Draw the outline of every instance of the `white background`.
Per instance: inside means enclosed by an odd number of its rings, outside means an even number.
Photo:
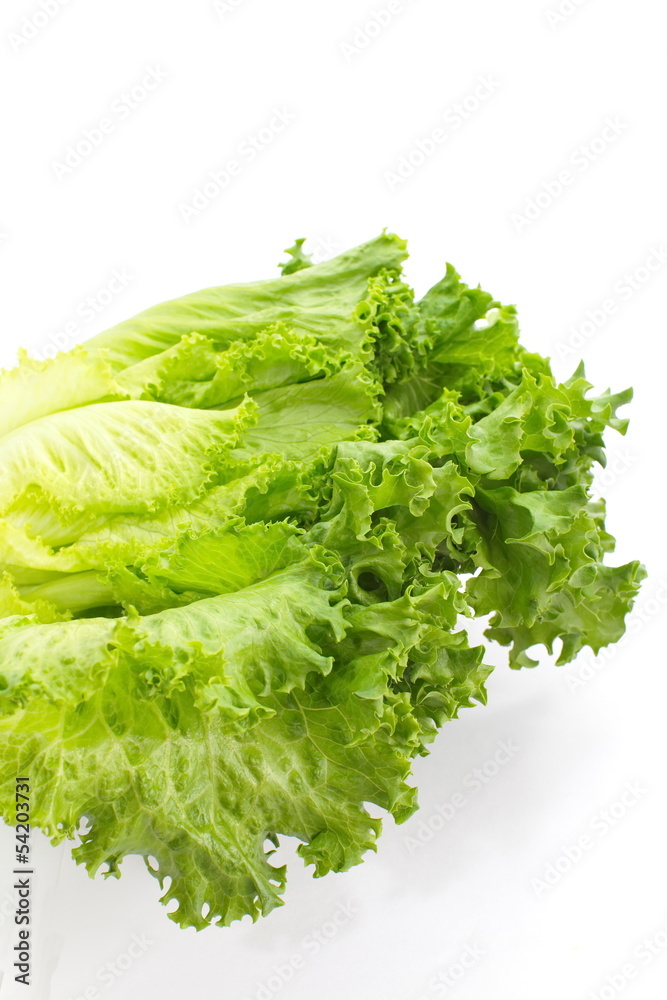
[[[402,828],[388,822],[378,854],[348,874],[313,881],[287,843],[280,854],[291,862],[286,906],[258,924],[184,933],[169,921],[157,901],[159,888],[135,858],[125,863],[121,881],[90,881],[63,850],[35,837],[36,901],[40,909],[35,987],[14,989],[10,972],[11,835],[0,835],[0,950],[5,970],[0,997],[114,1000],[194,996],[225,1000],[414,1000],[442,996],[465,1000],[660,999],[667,980],[664,626],[667,589],[664,517],[665,283],[665,253],[664,14],[654,1],[582,0],[558,21],[557,2],[404,0],[383,30],[363,27],[386,3],[238,0],[216,6],[208,0],[68,0],[26,41],[19,34],[42,22],[38,0],[4,0],[0,17],[2,60],[0,251],[2,338],[0,363],[11,364],[19,344],[43,356],[55,343],[66,347],[157,301],[211,284],[270,276],[293,238],[309,235],[321,256],[373,237],[386,225],[410,240],[409,278],[421,293],[440,276],[448,259],[468,280],[519,306],[525,345],[553,356],[558,375],[568,376],[581,356],[596,387],[636,388],[629,436],[609,435],[611,461],[604,488],[620,561],[641,557],[651,572],[622,647],[557,670],[545,655],[539,670],[512,673],[499,653],[487,708],[475,708],[444,729],[430,757],[415,765],[423,810]],[[231,158],[241,162],[240,174],[187,224],[182,207]],[[106,116],[114,126],[97,148],[66,173],[56,165]],[[243,144],[270,123],[276,109],[293,120],[251,162]],[[166,78],[129,114],[116,104],[151,71]],[[563,858],[585,833],[594,844],[576,864]],[[414,151],[439,126],[445,138],[428,157]],[[465,802],[446,823],[437,812],[458,790]],[[424,161],[405,179],[394,179],[401,156]],[[491,764],[502,740],[518,748],[502,767]],[[570,869],[548,890],[539,885],[551,865]],[[129,961],[125,957],[133,935],[147,938],[145,953]],[[105,295],[115,269],[125,273],[125,288]],[[471,770],[497,773],[475,792]],[[559,193],[555,179],[565,169],[572,181]],[[640,949],[645,938],[657,941],[655,957]],[[610,807],[617,820],[611,828],[601,814]],[[456,966],[466,948],[470,969]]]

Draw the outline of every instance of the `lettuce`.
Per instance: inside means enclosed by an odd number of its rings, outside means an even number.
[[[79,838],[73,855],[93,873],[119,876],[124,856],[139,853],[162,886],[173,921],[197,928],[267,913],[281,903],[286,871],[270,862],[280,834],[299,838],[298,853],[317,875],[349,869],[375,846],[382,824],[366,808],[370,802],[402,822],[416,810],[416,790],[408,783],[412,762],[461,709],[486,700],[484,646],[470,646],[462,621],[490,615],[486,637],[508,647],[511,667],[532,666],[540,644],[567,663],[586,644],[594,650],[619,639],[644,571],[636,561],[616,568],[604,562],[615,543],[604,527],[604,505],[589,498],[595,463],[604,463],[604,432],[628,426],[616,413],[631,393],[593,395],[582,369],[558,385],[546,360],[519,345],[516,311],[463,284],[453,268],[418,302],[401,274],[405,242],[387,234],[315,267],[297,240],[278,279],[210,289],[158,306],[45,363],[22,354],[17,367],[0,375],[0,809],[10,822],[16,774],[31,775],[34,823],[56,842]]]

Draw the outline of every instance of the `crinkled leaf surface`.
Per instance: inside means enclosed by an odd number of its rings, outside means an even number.
[[[461,622],[472,615],[491,615],[486,637],[508,647],[511,666],[534,666],[542,646],[566,663],[586,644],[595,651],[620,638],[644,571],[640,564],[608,565],[614,541],[604,527],[604,504],[589,497],[596,464],[604,464],[604,433],[628,426],[617,413],[631,392],[594,394],[581,368],[559,385],[547,360],[519,345],[516,309],[464,284],[450,265],[441,281],[419,301],[401,275],[406,243],[387,234],[315,267],[299,239],[278,277],[250,284],[211,288],[155,307],[49,362],[35,362],[25,354],[0,380],[0,808],[11,822],[17,773],[31,776],[34,821],[55,840],[80,836],[74,855],[89,871],[120,875],[124,856],[140,854],[161,883],[176,923],[197,928],[267,913],[281,902],[286,873],[270,860],[280,834],[299,838],[299,853],[318,875],[346,870],[374,848],[382,824],[366,808],[370,803],[403,822],[417,807],[410,766],[461,708],[486,701],[484,647],[471,647]]]

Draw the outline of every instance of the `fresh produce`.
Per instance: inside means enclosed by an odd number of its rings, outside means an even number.
[[[171,917],[185,928],[264,914],[280,903],[286,872],[270,862],[279,834],[300,838],[299,854],[318,876],[354,866],[376,842],[381,824],[364,805],[371,802],[402,822],[416,810],[415,790],[408,784],[411,763],[461,707],[485,701],[484,647],[470,647],[461,616],[491,616],[487,637],[508,647],[511,666],[534,666],[540,644],[567,662],[586,644],[596,651],[619,638],[643,572],[638,562],[613,568],[602,561],[615,544],[604,528],[604,506],[588,498],[595,463],[604,463],[603,431],[627,427],[615,412],[632,394],[591,396],[582,370],[557,385],[547,360],[519,346],[515,310],[462,283],[453,269],[418,302],[400,274],[406,243],[385,234],[327,263],[311,266],[298,240],[280,277],[252,284],[213,288],[158,306],[46,363],[22,358],[0,381],[0,808],[12,822],[16,776],[30,776],[33,821],[55,841],[81,836],[73,855],[91,871],[118,875],[124,856],[140,853],[163,886]]]

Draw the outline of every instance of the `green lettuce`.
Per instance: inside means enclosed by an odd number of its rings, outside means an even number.
[[[173,921],[197,928],[267,913],[281,903],[286,871],[270,862],[281,834],[299,838],[298,852],[318,876],[348,869],[374,848],[383,823],[366,808],[371,803],[402,823],[417,807],[410,766],[461,708],[486,701],[484,646],[470,646],[463,622],[474,616],[490,616],[486,637],[508,647],[511,667],[534,666],[541,645],[567,663],[585,645],[596,651],[619,638],[643,575],[641,564],[607,565],[614,542],[605,529],[603,503],[589,498],[595,465],[604,463],[604,432],[627,430],[617,412],[631,393],[593,395],[581,368],[559,385],[547,360],[520,346],[516,310],[463,283],[453,269],[418,302],[401,274],[407,247],[397,236],[385,234],[324,264],[313,265],[298,240],[276,279],[209,289],[157,306],[50,361],[38,363],[22,352],[17,367],[0,375],[0,809],[9,823],[16,775],[30,775],[33,821],[55,841],[79,839],[73,855],[93,873],[119,876],[124,856],[138,853],[162,885]]]

